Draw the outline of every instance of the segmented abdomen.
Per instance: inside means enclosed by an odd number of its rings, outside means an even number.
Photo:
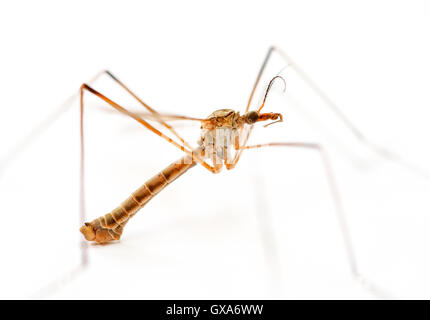
[[[96,219],[91,222],[85,224],[80,230],[88,241],[95,241],[99,243],[103,243],[115,240],[119,240],[123,231],[124,226],[129,220],[135,214],[158,193],[162,190],[169,184],[196,164],[190,156],[186,156],[167,167],[149,180],[124,201],[115,209],[109,213]]]

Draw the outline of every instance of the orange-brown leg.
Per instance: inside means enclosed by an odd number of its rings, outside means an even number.
[[[81,131],[83,124],[83,94],[84,90],[88,91],[101,99],[107,103],[118,111],[132,118],[154,133],[184,152],[191,157],[197,162],[204,166],[207,169],[212,172],[217,171],[200,157],[192,153],[192,150],[188,150],[154,127],[149,123],[143,119],[137,114],[126,109],[105,96],[91,87],[84,83],[81,87]]]
[[[287,66],[294,70],[299,77],[308,85],[310,89],[316,93],[330,110],[339,118],[358,140],[376,153],[376,154],[405,168],[411,172],[429,180],[430,178],[430,172],[410,162],[397,153],[391,151],[368,138],[341,110],[339,106],[308,76],[306,72],[289,57],[287,53],[278,47],[273,46],[269,48],[264,61],[261,67],[252,91],[248,103],[247,112],[249,108],[255,91],[257,87],[261,77],[272,55],[276,52],[287,64]]]
[[[250,96],[248,102],[247,106],[246,111],[248,111],[257,87],[267,65],[271,57],[274,52],[278,53],[290,67],[296,71],[296,72],[304,81],[326,104],[345,124],[353,133],[357,138],[361,140],[367,144],[369,143],[362,132],[354,125],[340,109],[319,87],[284,51],[277,47],[271,46],[268,51],[259,72]]]
[[[273,46],[269,48],[268,52],[267,52],[262,64],[257,75],[257,77],[255,81],[249,97],[248,100],[247,106],[245,110],[245,113],[249,111],[255,92],[260,82],[262,76],[264,72],[272,53],[275,49]]]
[[[88,91],[101,99],[118,111],[132,118],[144,126],[148,129],[190,156],[195,161],[202,165],[211,172],[215,173],[219,172],[219,168],[211,166],[200,157],[190,150],[186,149],[158,130],[146,121],[137,115],[137,114],[126,109],[86,84],[82,84],[80,91],[80,142],[81,146],[80,169],[80,219],[82,225],[86,221],[85,204],[85,162],[84,127],[84,91]],[[84,265],[87,263],[88,257],[86,250],[82,250],[82,260]],[[86,243],[83,243],[83,248],[86,248]]]
[[[69,110],[76,98],[78,98],[79,92],[77,92],[69,97],[57,108],[50,114],[39,123],[32,128],[25,137],[12,147],[12,149],[2,158],[0,158],[0,176],[7,168],[11,163],[19,157],[19,155],[35,142],[40,135],[44,132],[58,119]],[[104,72],[99,72],[92,78],[87,83],[92,83],[96,81]]]
[[[305,148],[318,151],[324,164],[327,177],[330,189],[336,208],[337,219],[338,219],[341,230],[348,259],[351,271],[354,277],[359,277],[355,255],[349,230],[347,224],[345,215],[339,191],[331,165],[327,153],[322,145],[314,143],[292,142],[285,142],[283,143],[270,143],[248,146],[241,147],[242,150],[249,149],[254,149],[264,147],[273,147],[277,146],[282,147],[290,147]]]
[[[245,113],[249,111],[257,88],[260,83],[263,74],[269,61],[272,54],[275,49],[272,45],[268,50],[255,80],[250,94],[248,100],[246,108]],[[228,170],[233,169],[239,160],[243,151],[244,150],[235,147],[236,151],[233,157],[233,160],[231,164],[225,165]],[[246,145],[253,127],[253,125],[248,128],[246,133],[244,134],[244,127],[239,130],[239,136],[242,137],[244,135],[245,138],[244,139],[242,145]]]
[[[112,79],[118,84],[134,98],[144,107],[153,114],[155,119],[162,125],[166,128],[175,136],[188,148],[191,150],[192,148],[174,129],[173,127],[164,121],[163,120],[161,116],[156,110],[152,108],[140,98],[130,89],[116,76],[111,72],[108,70],[103,71]]]

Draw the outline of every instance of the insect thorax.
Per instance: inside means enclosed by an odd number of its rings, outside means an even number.
[[[225,162],[230,163],[232,153],[232,149],[239,134],[239,129],[243,124],[239,113],[231,109],[221,109],[215,111],[208,117],[206,122],[202,124],[201,138],[200,143],[205,151],[204,153],[207,158],[211,159],[214,165],[221,165]]]

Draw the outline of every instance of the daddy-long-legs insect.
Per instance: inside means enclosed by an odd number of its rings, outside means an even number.
[[[243,115],[230,109],[222,109],[214,111],[208,118],[200,120],[202,132],[198,147],[192,150],[188,149],[189,145],[169,126],[163,122],[167,128],[177,135],[186,146],[181,146],[157,130],[136,114],[128,111],[87,85],[82,85],[81,102],[81,110],[83,110],[83,90],[87,90],[101,98],[119,111],[127,114],[146,127],[186,153],[188,155],[164,169],[137,190],[118,207],[111,212],[89,223],[85,223],[81,230],[87,240],[102,243],[114,240],[119,240],[125,225],[134,214],[165,187],[196,164],[199,163],[213,173],[220,173],[223,163],[227,169],[233,169],[239,161],[241,151],[246,148],[255,148],[278,144],[272,144],[249,146],[245,145],[250,131],[246,129],[247,135],[243,135],[245,125],[251,126],[259,122],[271,120],[277,122],[282,121],[282,115],[278,113],[265,113],[261,112],[272,84],[277,78],[285,80],[278,76],[271,80],[267,88],[263,104],[255,111],[249,111]],[[277,145],[312,147],[312,145],[293,143],[291,144],[279,144]],[[233,147],[235,151],[234,157],[230,154]],[[212,160],[212,165],[208,164],[207,159]]]
[[[114,240],[119,240],[125,225],[134,214],[147,203],[151,198],[179,176],[198,163],[213,173],[219,173],[224,165],[229,170],[234,168],[242,155],[243,150],[274,146],[309,148],[320,152],[326,167],[331,188],[337,207],[354,273],[356,269],[347,232],[337,188],[327,156],[322,146],[316,143],[292,142],[272,142],[255,145],[247,145],[248,139],[254,124],[270,120],[275,121],[266,125],[283,121],[282,113],[263,113],[262,110],[265,105],[268,94],[275,80],[280,78],[284,83],[284,91],[286,84],[285,79],[279,76],[273,77],[267,86],[262,104],[255,110],[249,112],[254,94],[273,51],[278,51],[287,62],[287,66],[292,65],[310,85],[327,103],[346,124],[360,140],[387,157],[395,158],[391,153],[369,141],[343,114],[325,95],[281,50],[271,47],[268,52],[261,67],[249,98],[245,111],[242,115],[237,111],[230,109],[222,109],[214,111],[209,117],[200,119],[183,116],[170,115],[170,119],[182,119],[196,121],[200,121],[202,131],[198,147],[194,149],[166,122],[161,115],[142,100],[110,71],[104,72],[128,92],[162,124],[172,134],[181,141],[181,145],[165,134],[158,130],[137,113],[128,110],[86,84],[82,85],[80,93],[81,101],[81,143],[83,144],[84,91],[87,91],[97,96],[118,111],[132,118],[154,133],[184,152],[186,156],[166,168],[145,183],[142,187],[137,190],[118,207],[111,212],[89,223],[85,223],[81,230],[87,240],[102,243]],[[231,149],[234,149],[234,156],[231,155]],[[208,159],[212,161],[212,165],[208,163]]]
[[[351,271],[354,277],[360,277],[358,271],[350,237],[338,190],[328,157],[323,147],[319,143],[299,142],[271,142],[255,145],[247,145],[252,128],[259,122],[274,121],[268,124],[283,121],[282,113],[263,112],[267,97],[274,82],[278,79],[284,82],[284,90],[287,82],[281,77],[275,75],[268,84],[262,103],[254,110],[250,110],[252,101],[257,87],[268,62],[272,54],[276,50],[273,46],[268,52],[260,69],[243,114],[231,109],[222,109],[214,111],[209,117],[200,119],[177,116],[181,118],[201,122],[201,135],[198,147],[193,149],[169,124],[165,122],[160,114],[142,100],[111,72],[104,72],[131,95],[156,118],[159,123],[172,134],[179,139],[181,143],[176,142],[166,134],[158,130],[137,113],[130,111],[88,85],[83,83],[80,91],[81,125],[81,218],[85,220],[84,188],[84,93],[88,92],[96,96],[118,111],[130,117],[186,154],[183,158],[169,166],[150,179],[132,194],[113,211],[90,222],[86,222],[80,229],[86,240],[102,243],[120,239],[124,227],[132,216],[165,187],[196,164],[200,164],[212,173],[219,173],[224,164],[227,169],[233,169],[239,161],[244,150],[268,147],[304,148],[314,150],[320,154],[325,167],[329,185],[333,199],[336,205],[337,218],[341,229]],[[353,127],[334,105],[329,104],[363,141],[363,136]],[[287,66],[295,65],[287,56],[278,50],[287,62]],[[319,93],[318,88],[311,83],[311,87]],[[299,69],[302,76],[309,81]],[[234,154],[230,154],[233,148]]]
[[[349,233],[347,228],[338,190],[326,151],[320,144],[309,142],[283,142],[254,145],[248,145],[247,142],[254,124],[265,120],[276,121],[280,120],[280,114],[267,112],[270,104],[265,104],[265,98],[262,104],[253,107],[252,103],[255,90],[261,81],[261,77],[270,58],[274,52],[283,53],[279,49],[271,48],[268,53],[255,83],[246,108],[242,114],[232,110],[219,110],[207,118],[193,118],[182,116],[160,114],[150,107],[134,94],[129,88],[110,72],[102,72],[116,82],[143,105],[154,119],[164,127],[164,131],[158,130],[145,120],[149,116],[127,110],[104,94],[93,89],[92,85],[83,85],[81,89],[81,129],[83,130],[85,108],[83,98],[84,92],[91,92],[108,104],[114,112],[125,114],[172,144],[186,154],[180,162],[176,162],[149,181],[121,206],[105,218],[97,219],[84,226],[82,230],[89,240],[104,242],[119,238],[123,226],[131,215],[164,186],[196,163],[200,164],[212,172],[218,172],[224,163],[229,170],[235,167],[245,150],[273,146],[294,148],[303,148],[313,150],[321,156],[328,178],[328,185],[331,190],[334,202],[336,206],[339,220],[353,274],[358,278],[358,273]],[[288,57],[284,56],[289,67],[294,69],[352,130],[358,138],[383,156],[392,160],[399,161],[399,158],[368,141],[339,111],[299,68]],[[183,119],[200,122],[203,128],[200,147],[194,148],[177,133],[166,119]],[[271,84],[277,81],[281,82],[282,78],[274,77],[270,83],[262,83],[267,86],[266,93],[267,98]],[[84,189],[82,183],[82,207],[81,216],[84,221]],[[287,120],[289,115],[276,105],[276,110],[284,115]],[[83,245],[83,264],[86,264],[86,245]],[[223,147],[233,149],[234,154],[230,156]],[[170,131],[170,136],[163,132],[166,130]],[[226,139],[221,143],[220,137]],[[180,142],[174,141],[175,136]],[[82,174],[84,168],[82,159]]]

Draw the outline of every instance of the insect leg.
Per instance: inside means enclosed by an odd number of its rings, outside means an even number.
[[[370,139],[342,112],[340,107],[334,103],[322,89],[280,48],[272,46],[267,54],[266,59],[268,60],[273,52],[277,52],[297,74],[316,94],[335,115],[339,118],[358,140],[370,149],[383,158],[390,160],[423,177],[430,180],[430,172],[409,162],[401,156],[382,146],[376,143]],[[265,65],[263,65],[262,70],[264,70]]]
[[[270,58],[272,54],[276,47],[271,46],[268,50],[262,64],[260,68],[248,99],[247,105],[245,111],[245,113],[249,111],[251,105],[257,88],[260,82],[262,76],[265,70]],[[225,167],[228,169],[233,169],[239,160],[244,149],[237,149],[233,158],[232,164]],[[244,136],[243,145],[246,145],[253,127],[253,126],[248,127],[247,131]],[[240,130],[240,137],[242,137],[244,133],[244,129],[243,126]]]
[[[144,107],[154,115],[158,122],[164,126],[166,128],[182,142],[187,148],[192,149],[190,145],[174,130],[174,128],[164,121],[163,120],[160,116],[160,115],[156,110],[151,107],[140,98],[130,89],[116,76],[111,72],[108,70],[103,71],[112,79],[131,95],[133,97]]]
[[[381,157],[394,162],[416,174],[427,179],[430,179],[430,172],[410,162],[394,152],[374,142],[365,135],[341,110],[315,82],[282,50],[275,46],[271,46],[268,50],[260,69],[256,79],[247,103],[246,112],[249,111],[255,92],[267,65],[274,52],[278,53],[286,62],[288,66],[292,68],[297,74],[321,99],[334,114],[339,118],[358,140]],[[234,166],[241,156],[241,151],[237,151],[235,155]],[[252,128],[250,128],[244,141],[243,145],[246,145]]]
[[[219,172],[219,168],[211,166],[207,163],[197,154],[190,150],[186,149],[158,130],[138,115],[137,114],[126,109],[107,97],[86,84],[82,84],[80,90],[80,139],[81,153],[80,160],[80,219],[81,224],[84,224],[86,220],[85,203],[85,156],[84,133],[84,91],[88,91],[107,103],[116,110],[132,118],[144,126],[148,129],[187,154],[192,160],[201,164],[207,169],[213,173]],[[85,249],[82,252],[82,259],[84,266],[87,262],[88,256]],[[83,249],[86,248],[86,244],[83,244]]]
[[[84,91],[88,91],[107,103],[112,107],[118,111],[132,118],[151,131],[159,136],[179,149],[184,152],[194,160],[213,173],[219,172],[219,169],[210,165],[206,162],[198,155],[193,153],[192,150],[185,148],[160,131],[155,128],[149,123],[143,119],[137,114],[126,109],[107,97],[86,84],[83,84],[80,89],[81,97],[80,104],[81,102],[81,154],[84,155],[83,125],[83,114],[84,107],[83,100],[83,96]],[[84,159],[81,159],[82,164]]]
[[[241,147],[241,149],[254,149],[264,147],[276,146],[305,148],[314,150],[319,152],[323,161],[329,185],[330,189],[336,208],[337,218],[340,226],[349,263],[352,274],[356,277],[359,275],[357,268],[357,265],[350,234],[347,224],[343,206],[339,192],[339,191],[330,162],[326,152],[322,145],[314,143],[290,142],[286,142],[284,143],[271,143],[248,146]]]
[[[35,142],[40,135],[48,129],[50,125],[51,125],[65,113],[69,110],[75,100],[79,96],[79,91],[68,98],[57,108],[50,114],[34,127],[32,128],[30,132],[17,143],[3,158],[0,158],[0,176],[13,161],[25,150],[34,142]],[[94,83],[104,72],[99,72],[92,78],[87,83]]]
[[[339,191],[333,170],[329,158],[325,149],[323,146],[317,143],[293,142],[276,142],[272,143],[261,144],[241,147],[241,149],[254,149],[264,147],[289,147],[304,148],[317,151],[320,155],[324,165],[330,189],[336,209],[336,216],[339,223],[348,260],[352,276],[367,290],[368,290],[375,295],[382,298],[389,298],[389,295],[380,288],[361,275],[358,270],[356,256],[354,251],[350,233],[347,223],[345,214]]]

